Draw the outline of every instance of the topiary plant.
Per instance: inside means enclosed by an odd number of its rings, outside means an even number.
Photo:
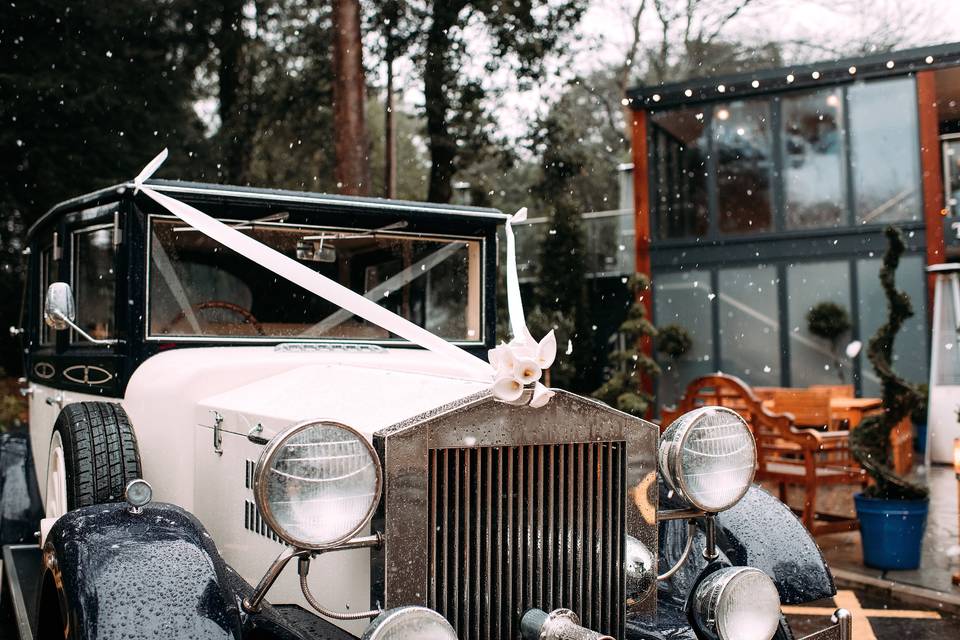
[[[682,326],[675,324],[670,324],[657,329],[657,351],[662,354],[673,360],[677,360],[690,350],[692,346],[692,339],[688,331]]]
[[[838,346],[839,339],[850,330],[852,326],[849,314],[846,309],[834,302],[826,301],[814,305],[808,312],[806,317],[808,328],[811,334],[830,341],[830,349],[835,369],[841,382],[846,382],[842,367],[842,362],[839,355]]]
[[[621,350],[617,345],[609,354],[608,361],[611,366],[611,374],[605,383],[591,394],[596,398],[620,410],[638,417],[645,417],[654,398],[643,389],[643,376],[657,376],[660,372],[660,368],[653,359],[643,349],[643,342],[657,336],[658,332],[646,316],[646,310],[642,301],[644,295],[648,295],[650,284],[649,280],[644,274],[637,274],[630,279],[628,286],[634,294],[634,301],[627,313],[627,317],[618,329],[624,338],[626,346]]]
[[[879,274],[881,284],[887,300],[887,321],[879,327],[868,343],[867,356],[882,384],[883,413],[866,417],[850,434],[851,453],[875,482],[863,492],[867,497],[897,500],[922,500],[928,497],[928,489],[896,474],[892,467],[890,437],[891,431],[918,406],[919,392],[894,372],[892,366],[892,354],[895,337],[907,319],[913,316],[911,301],[906,293],[895,288],[895,274],[905,247],[902,236],[896,228],[891,226],[884,230],[889,244]]]

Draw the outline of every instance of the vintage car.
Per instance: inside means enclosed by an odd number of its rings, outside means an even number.
[[[23,340],[30,418],[29,441],[4,440],[4,531],[30,531],[4,547],[4,603],[13,613],[21,638],[187,638],[552,640],[601,638],[763,640],[794,637],[779,607],[833,596],[833,579],[815,543],[786,506],[751,484],[757,451],[748,426],[731,410],[706,406],[681,417],[668,430],[559,389],[548,402],[535,402],[532,385],[508,403],[454,359],[410,343],[388,330],[300,287],[244,250],[224,246],[130,182],[56,205],[29,230],[23,324],[13,329]],[[409,321],[463,351],[484,358],[495,345],[498,233],[509,217],[496,210],[154,180],[151,193],[192,206],[237,233]],[[849,638],[850,616],[840,610],[815,638]]]

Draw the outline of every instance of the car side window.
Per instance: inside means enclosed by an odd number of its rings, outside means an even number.
[[[112,225],[104,225],[74,232],[72,238],[73,291],[76,303],[76,322],[85,331],[98,340],[115,337],[115,305],[116,279],[114,235]],[[71,332],[71,342],[79,342],[83,341],[75,332]]]

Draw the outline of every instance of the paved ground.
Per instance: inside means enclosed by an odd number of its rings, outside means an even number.
[[[960,617],[925,606],[910,605],[893,602],[887,597],[879,597],[863,590],[847,590],[841,589],[835,598],[800,606],[784,607],[784,611],[798,639],[829,625],[830,616],[836,608],[841,607],[850,611],[853,617],[853,635],[851,640],[954,640],[960,637]]]
[[[958,529],[958,485],[952,468],[945,465],[937,465],[930,468],[928,480],[931,491],[931,501],[920,569],[913,571],[884,571],[863,566],[859,531],[818,536],[817,540],[831,568],[864,576],[873,580],[885,580],[904,585],[932,590],[954,597],[960,602],[960,588],[952,584],[951,577],[960,571],[960,541]],[[853,489],[849,487],[835,487],[822,490],[819,503],[828,511],[843,515],[854,515]],[[802,491],[791,489],[788,501],[794,506],[802,505]],[[960,631],[956,637],[960,639]]]

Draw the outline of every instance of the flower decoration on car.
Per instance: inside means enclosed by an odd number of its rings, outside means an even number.
[[[533,407],[543,407],[555,393],[539,382],[544,370],[548,369],[555,360],[557,349],[556,337],[552,330],[538,342],[531,334],[525,322],[516,264],[516,248],[513,225],[527,220],[527,210],[524,206],[506,221],[506,288],[509,320],[513,339],[508,343],[503,343],[488,352],[488,358],[494,372],[493,396],[502,401],[517,404],[527,404],[523,399],[525,389],[533,384],[533,394],[528,404]]]
[[[488,352],[489,362],[496,372],[492,391],[495,397],[505,402],[523,404],[521,400],[525,389],[533,384],[533,395],[529,402],[530,406],[539,407],[547,403],[554,393],[539,382],[544,371],[551,366],[556,356],[557,345],[555,335],[552,330],[538,342],[524,326],[524,332],[509,343],[503,343]]]

